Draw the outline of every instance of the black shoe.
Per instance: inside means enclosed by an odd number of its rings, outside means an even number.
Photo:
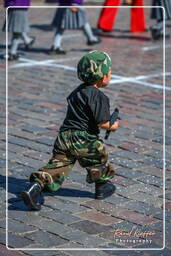
[[[87,45],[93,45],[97,44],[101,42],[101,39],[99,38],[97,38],[97,40],[90,41],[90,40],[87,41]]]
[[[8,54],[7,58],[9,61],[18,60],[20,56],[19,54],[15,54],[9,53],[9,56]]]
[[[62,49],[58,47],[59,48],[55,48],[52,46],[49,52],[49,54],[53,54],[53,55],[57,54],[61,55],[59,54],[63,55],[61,54],[67,54],[65,53],[67,52]]]
[[[163,36],[162,30],[158,28],[153,26],[154,27],[150,27],[151,35],[153,40],[160,40]]]
[[[32,182],[28,188],[28,190],[27,191],[23,191],[21,194],[21,196],[25,204],[31,208],[33,210],[37,210],[38,212],[41,208],[41,192],[42,190],[41,185],[37,184],[39,183],[33,182]]]
[[[99,27],[98,30],[100,32],[109,33],[113,31],[111,30],[107,30]]]
[[[112,195],[115,191],[116,188],[115,187],[111,181],[105,181],[107,182],[99,183],[95,183],[95,198],[101,200]]]
[[[31,43],[25,44],[25,50],[29,50],[32,46],[34,43],[36,38],[34,37],[32,37],[32,38],[30,42]]]

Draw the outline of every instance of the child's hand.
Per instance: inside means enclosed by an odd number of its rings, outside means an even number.
[[[77,12],[77,8],[71,8],[72,13],[73,12]]]
[[[116,121],[115,122],[110,128],[111,131],[114,131],[118,129],[119,127],[119,121],[118,120]]]

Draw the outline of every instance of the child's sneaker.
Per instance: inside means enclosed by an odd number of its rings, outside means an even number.
[[[96,181],[95,186],[95,198],[101,200],[112,195],[115,191],[116,188],[115,187],[111,181],[106,181],[102,183],[97,183]]]

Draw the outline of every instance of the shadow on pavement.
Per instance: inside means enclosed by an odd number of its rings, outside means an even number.
[[[22,178],[8,177],[8,210],[19,211],[28,211],[28,207],[24,204],[21,198],[20,193],[27,188],[28,183],[28,179]],[[77,189],[64,188],[60,188],[59,191],[52,193],[48,193],[44,192],[43,195],[42,199],[41,197],[41,202],[44,203],[44,198],[46,198],[46,196],[51,197],[55,196],[70,197],[83,197],[94,198],[94,194],[88,191],[85,191]],[[4,176],[0,176],[0,190],[4,189],[5,191],[6,189],[6,177]],[[12,197],[11,193],[12,195],[13,193],[14,197]]]
[[[52,31],[53,30],[53,26],[48,24],[33,24],[29,27],[34,28],[45,31]]]
[[[119,39],[128,39],[132,40],[145,41],[150,41],[152,40],[151,37],[146,36],[134,35],[113,35],[101,33],[97,34],[101,37],[107,38],[111,38],[116,39],[114,38]]]
[[[83,191],[84,190],[66,188],[60,188],[60,190],[52,194],[48,193],[48,196],[52,196],[55,195],[53,196],[73,197],[83,197],[94,198],[94,194],[91,192],[85,190]],[[45,195],[47,194],[46,192]]]

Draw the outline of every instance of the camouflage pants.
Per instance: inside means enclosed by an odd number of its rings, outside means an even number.
[[[91,135],[85,131],[73,130],[67,130],[69,131],[60,132],[55,142],[53,151],[53,155],[48,164],[37,171],[32,173],[29,180],[39,182],[43,186],[45,191],[53,192],[58,190],[66,177],[72,169],[75,162],[78,160],[79,164],[87,169],[87,179],[86,179],[88,183],[97,182],[102,182],[111,178],[114,176],[114,170],[112,165],[107,162],[108,158],[108,155],[106,151],[102,140],[98,139],[97,135]]]

